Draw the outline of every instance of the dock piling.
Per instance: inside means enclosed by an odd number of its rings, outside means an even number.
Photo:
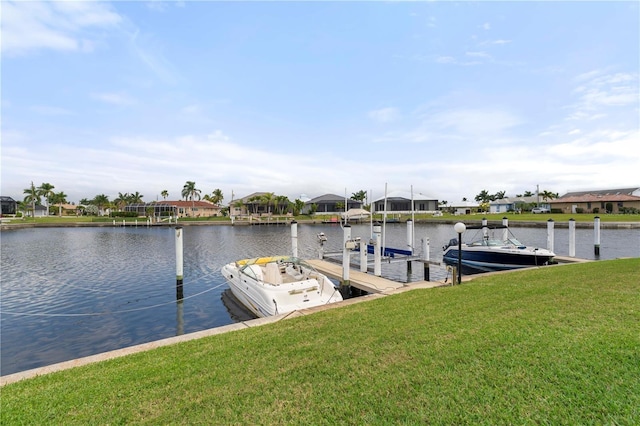
[[[503,217],[502,220],[502,225],[504,226],[503,231],[503,241],[505,241],[508,239],[509,235],[508,224],[509,226],[509,220],[507,217]]]
[[[291,229],[292,249],[292,253],[293,257],[298,257],[298,242],[297,227],[297,223],[294,219],[291,223]]]
[[[552,252],[554,251],[554,227],[555,223],[553,219],[549,219],[547,222],[547,249]]]
[[[594,219],[594,252],[595,256],[599,258],[600,254],[600,218],[601,217],[597,216]]]
[[[429,264],[430,258],[430,242],[428,236],[422,240],[422,250],[424,277],[424,281],[430,281],[430,268]]]
[[[571,257],[575,257],[575,247],[576,239],[575,241],[576,235],[575,236],[576,228],[576,223],[575,221],[572,217],[569,221],[569,256]]]
[[[373,243],[374,247],[374,276],[381,276],[381,225],[377,224],[373,226],[374,239]]]
[[[182,235],[183,227],[175,227],[175,239],[176,261],[176,292],[177,300],[183,300],[183,239]]]
[[[350,261],[350,250],[349,245],[351,241],[351,226],[347,224],[343,228],[343,247],[342,276],[342,280],[340,284],[340,291],[343,297],[348,296],[350,283],[349,284]]]

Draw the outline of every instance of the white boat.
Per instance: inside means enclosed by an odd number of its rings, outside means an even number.
[[[302,309],[338,302],[344,300],[339,290],[329,279],[303,260],[288,256],[276,256],[240,260],[224,265],[221,270],[222,274],[227,280],[234,296],[248,309],[258,317],[264,317],[287,313]]]
[[[371,214],[370,212],[364,209],[352,208],[346,212],[341,214],[342,219],[358,221],[366,220],[370,218]]]

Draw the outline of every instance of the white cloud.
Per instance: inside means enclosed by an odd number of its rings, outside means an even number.
[[[491,28],[491,24],[489,22],[485,22],[484,24],[479,27],[485,30],[490,30]]]
[[[481,51],[469,51],[465,53],[466,56],[482,58],[491,58],[491,54],[490,56],[488,53]]]
[[[454,109],[433,114],[426,120],[429,127],[445,131],[454,130],[457,134],[464,135],[474,135],[478,138],[494,137],[502,133],[511,128],[522,124],[523,120],[512,113],[508,111],[495,108],[486,108],[482,109]]]
[[[378,122],[382,123],[386,123],[396,121],[400,116],[399,110],[395,108],[390,107],[380,109],[371,111],[368,113],[369,117]]]
[[[566,120],[593,120],[609,116],[608,110],[617,107],[623,107],[638,106],[640,102],[638,77],[638,73],[622,73],[606,74],[601,70],[596,70],[578,75],[574,80],[579,84],[572,92],[577,98],[575,103],[566,107],[570,111]]]
[[[495,40],[487,40],[480,43],[480,45],[501,45],[508,44],[512,42],[511,40],[501,39],[497,39]]]
[[[91,51],[96,44],[95,40],[101,36],[97,33],[93,34],[91,30],[117,26],[123,20],[120,16],[111,10],[108,4],[100,2],[84,2],[76,1],[54,2],[23,2],[3,1],[2,8],[2,49],[3,53],[12,55],[23,54],[40,49],[49,49],[67,51]]]
[[[71,115],[74,113],[67,109],[59,107],[48,106],[42,105],[36,105],[31,107],[31,110],[40,114],[44,115],[53,116]]]
[[[124,106],[131,105],[136,103],[135,99],[125,93],[119,92],[117,93],[95,93],[91,94],[91,97],[97,100],[107,103],[115,105]]]
[[[448,56],[440,56],[436,58],[436,62],[439,63],[447,64],[448,63],[455,63],[456,61],[454,57]]]

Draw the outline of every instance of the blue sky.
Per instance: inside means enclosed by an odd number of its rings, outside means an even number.
[[[327,193],[350,194],[363,189],[379,198],[387,189],[420,192],[451,202],[473,197],[483,190],[514,195],[537,188],[562,193],[577,190],[640,186],[639,77],[639,2],[109,2],[2,2],[2,106],[1,193],[21,200],[28,185],[48,182],[74,202],[103,193],[113,199],[121,192],[141,192],[145,201],[157,200],[164,189],[177,200],[185,181],[195,181],[203,195],[221,188],[227,202],[255,191],[268,191],[294,199],[303,194],[313,197]]]

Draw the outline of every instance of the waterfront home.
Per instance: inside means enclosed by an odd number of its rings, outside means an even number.
[[[345,200],[344,196],[332,194],[325,194],[314,198],[306,202],[302,210],[303,215],[313,213],[320,215],[333,215],[342,213],[350,209],[361,209],[363,205],[362,201],[356,200],[349,198]],[[345,201],[347,205],[345,209]]]
[[[528,206],[535,205],[541,207],[550,208],[547,202],[541,202],[538,196],[524,196],[520,197],[507,197],[490,202],[490,213],[495,213],[518,212],[524,210]]]
[[[52,214],[60,216],[77,216],[82,214],[82,210],[79,205],[64,203],[60,203],[51,205]]]
[[[437,198],[417,192],[412,194],[408,191],[392,191],[386,195],[386,212],[396,214],[409,214],[413,211],[419,213],[433,213],[438,210],[438,202]],[[373,212],[380,213],[385,212],[385,197],[383,196],[373,201]],[[413,198],[413,207],[412,205]]]
[[[450,211],[456,215],[462,215],[474,213],[481,207],[477,202],[469,201],[461,201],[457,202],[449,203],[447,207]]]
[[[634,187],[630,188],[612,189],[570,192],[556,199],[549,202],[553,210],[565,213],[591,213],[595,214],[616,213],[631,213],[640,211],[640,187]]]
[[[150,216],[159,217],[157,216],[188,217],[194,218],[201,217],[213,217],[222,215],[222,207],[205,200],[199,201],[189,201],[180,200],[176,201],[167,201],[147,203],[140,203],[130,204],[124,207],[124,211],[131,212],[135,212],[140,216]]]
[[[6,196],[0,196],[0,208],[1,208],[0,212],[2,216],[11,215],[15,215],[17,211],[17,202],[13,198]]]

